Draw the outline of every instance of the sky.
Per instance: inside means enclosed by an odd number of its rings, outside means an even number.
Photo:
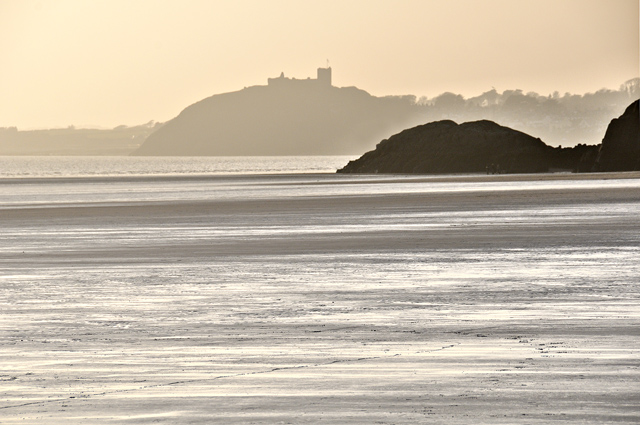
[[[639,0],[187,0],[0,0],[0,127],[16,126],[21,130],[70,126],[107,128],[170,120],[188,105],[215,94],[240,90],[247,86],[266,85],[267,78],[281,75],[298,78],[315,77],[317,67],[332,66],[334,86],[356,86],[376,96],[412,94],[431,98],[447,91],[472,97],[494,88],[500,91],[516,89],[546,95],[554,92],[582,94],[605,88],[616,89],[627,80],[640,76]]]

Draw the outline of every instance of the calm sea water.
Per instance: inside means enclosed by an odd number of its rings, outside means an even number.
[[[262,157],[168,157],[80,156],[0,156],[0,177],[72,177],[107,176],[172,175],[273,174],[334,172],[348,163],[354,157],[346,156],[290,156]]]

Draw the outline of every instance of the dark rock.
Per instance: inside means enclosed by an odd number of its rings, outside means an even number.
[[[600,145],[590,145],[580,144],[571,148],[554,148],[550,158],[550,167],[549,171],[561,171],[584,172],[590,172],[595,171],[595,164],[599,148]]]
[[[460,124],[447,120],[426,124],[403,131],[378,144],[375,150],[348,164],[337,172],[348,173],[467,173],[490,172],[523,173],[547,172],[553,166],[567,167],[573,158],[567,154],[565,160],[557,159],[553,148],[549,147],[540,140],[524,133],[485,120]]]
[[[640,100],[635,100],[625,111],[619,118],[612,120],[607,129],[596,161],[596,166],[598,171],[636,171],[640,170]]]

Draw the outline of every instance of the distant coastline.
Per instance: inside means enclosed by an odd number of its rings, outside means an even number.
[[[111,129],[76,128],[72,126],[60,129],[20,130],[15,127],[0,128],[0,155],[37,155],[88,156],[94,155],[101,156],[127,156],[137,149],[152,132],[160,128],[163,124],[152,121],[145,124],[131,127],[122,125]]]
[[[611,119],[621,114],[629,103],[640,96],[640,77],[624,82],[617,90],[604,89],[583,95],[553,93],[547,96],[515,90],[506,90],[501,93],[493,89],[475,97],[468,98],[448,92],[431,99],[409,95],[377,97],[355,87],[334,87],[332,81],[332,68],[318,68],[317,78],[295,79],[282,74],[274,78],[267,78],[267,85],[249,87],[235,92],[213,95],[186,108],[175,118],[165,123],[149,123],[132,127],[120,126],[105,130],[69,127],[60,129],[20,130],[15,127],[0,127],[0,155],[176,155],[183,156],[202,155],[223,156],[246,155],[357,155],[372,149],[380,141],[400,131],[422,124],[443,120],[460,122],[490,120],[537,137],[550,146],[572,147],[581,144],[598,145]]]

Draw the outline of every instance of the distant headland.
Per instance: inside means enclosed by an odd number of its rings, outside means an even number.
[[[268,78],[266,86],[252,86],[239,91],[215,95],[189,106],[177,116],[151,135],[134,154],[139,155],[194,155],[227,156],[250,155],[321,155],[356,154],[371,146],[371,142],[401,129],[421,123],[424,119],[421,109],[416,107],[415,97],[405,96],[376,97],[355,87],[336,87],[332,85],[332,69],[328,67],[317,69],[317,78],[298,79],[285,77],[284,72],[278,78]]]

